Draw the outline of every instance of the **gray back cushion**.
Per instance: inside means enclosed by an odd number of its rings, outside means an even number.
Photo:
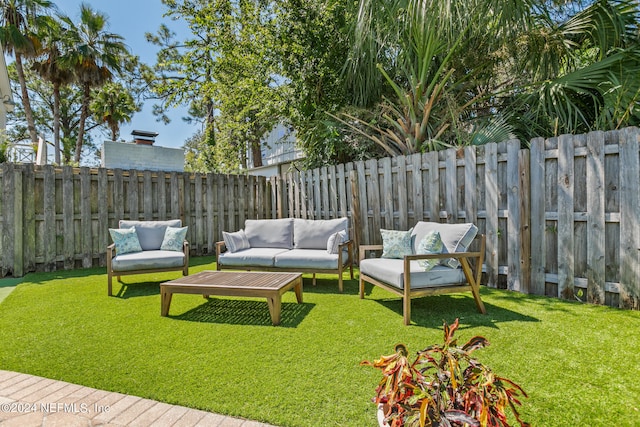
[[[167,226],[168,227],[182,227],[181,219],[176,220],[160,221],[143,221],[123,220],[119,221],[119,228],[126,228],[135,227],[141,247],[143,250],[159,250],[162,244]]]
[[[419,221],[413,229],[412,236],[413,253],[417,253],[418,246],[423,238],[432,231],[438,231],[444,245],[449,253],[466,251],[468,247],[475,237],[478,231],[477,227],[473,223],[451,224]]]
[[[274,219],[246,220],[244,231],[247,239],[251,248],[277,248],[292,249],[293,245],[293,219],[288,218],[286,219]]]
[[[348,217],[329,220],[316,220],[294,219],[294,248],[299,249],[327,249],[327,243],[332,234],[345,230],[348,234]]]

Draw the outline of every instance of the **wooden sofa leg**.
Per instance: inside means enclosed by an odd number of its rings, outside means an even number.
[[[363,279],[361,275],[359,281],[359,295],[360,299],[364,299],[365,288],[365,284]]]
[[[313,273],[312,278],[312,285],[315,286],[316,286],[316,275],[317,274]]]
[[[410,325],[411,321],[410,322],[411,310],[411,298],[407,296],[403,296],[403,315],[404,325]]]
[[[108,296],[112,296],[112,275],[110,271],[108,274]]]
[[[342,272],[340,272],[339,275],[339,292],[342,293],[343,291],[343,281]]]
[[[472,284],[471,286],[473,295],[478,311],[482,314],[486,314],[486,309],[482,300],[481,299],[479,290],[479,286],[476,284]]]

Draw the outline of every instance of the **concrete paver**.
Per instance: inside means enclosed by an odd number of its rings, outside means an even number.
[[[192,427],[198,426],[215,427],[276,427],[267,424],[154,401],[149,399],[96,389],[21,373],[0,370],[0,427],[115,427],[132,426],[149,427],[153,426]]]

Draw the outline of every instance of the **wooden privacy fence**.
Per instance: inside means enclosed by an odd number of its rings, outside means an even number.
[[[266,181],[263,177],[254,177],[190,173],[115,170],[45,166],[2,164],[0,168],[0,184],[3,194],[0,198],[0,264],[2,277],[8,274],[19,276],[31,271],[48,271],[106,265],[106,247],[110,242],[107,228],[116,228],[120,219],[147,220],[181,219],[189,228],[187,237],[193,254],[200,255],[213,251],[214,242],[221,239],[223,230],[234,230],[243,226],[245,218],[265,218],[271,215],[270,203],[271,197]]]
[[[407,230],[420,220],[475,223],[487,237],[484,284],[528,293],[573,298],[609,305],[640,309],[640,156],[638,128],[534,140],[524,149],[517,140],[460,149],[349,163],[305,171],[296,171],[272,178],[205,174],[153,172],[4,164],[0,168],[0,222],[1,226],[0,257],[1,273],[19,276],[30,271],[105,265],[105,249],[109,241],[107,228],[117,226],[118,219],[151,219],[181,218],[189,228],[188,238],[194,255],[211,253],[223,230],[234,231],[243,227],[245,219],[288,217],[326,219],[349,216],[357,245],[381,243],[379,228]]]
[[[603,304],[640,309],[640,172],[638,138],[640,134],[636,127],[617,131],[601,132],[547,139],[534,139],[525,150],[517,140],[460,149],[357,162],[300,172],[294,171],[280,177],[271,178],[271,187],[275,189],[274,208],[278,217],[329,218],[350,215],[357,243],[372,244],[381,243],[379,228],[407,230],[420,220],[447,222],[474,222],[487,237],[484,283],[522,292],[583,300]]]

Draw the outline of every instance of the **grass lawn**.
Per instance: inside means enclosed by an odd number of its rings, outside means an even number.
[[[29,274],[0,304],[0,369],[22,372],[284,426],[376,426],[374,405],[370,401],[380,373],[372,368],[359,366],[360,361],[391,353],[396,342],[405,342],[412,352],[442,341],[441,323],[460,317],[459,341],[464,342],[474,335],[484,335],[492,345],[473,354],[499,374],[518,382],[530,395],[522,407],[523,418],[536,426],[637,426],[640,419],[640,313],[481,288],[488,315],[478,314],[470,293],[415,299],[412,306],[413,326],[403,327],[400,299],[379,289],[368,288],[365,301],[358,298],[357,280],[345,281],[345,293],[339,294],[335,275],[319,276],[317,287],[312,287],[310,276],[305,276],[304,304],[297,304],[293,292],[284,295],[281,327],[272,327],[266,302],[262,299],[214,298],[206,300],[196,295],[174,295],[169,318],[160,317],[159,282],[179,277],[177,272],[123,277],[125,287],[114,283],[115,297],[107,297],[105,269],[93,269],[64,272]],[[213,257],[193,258],[191,272],[215,268]]]

